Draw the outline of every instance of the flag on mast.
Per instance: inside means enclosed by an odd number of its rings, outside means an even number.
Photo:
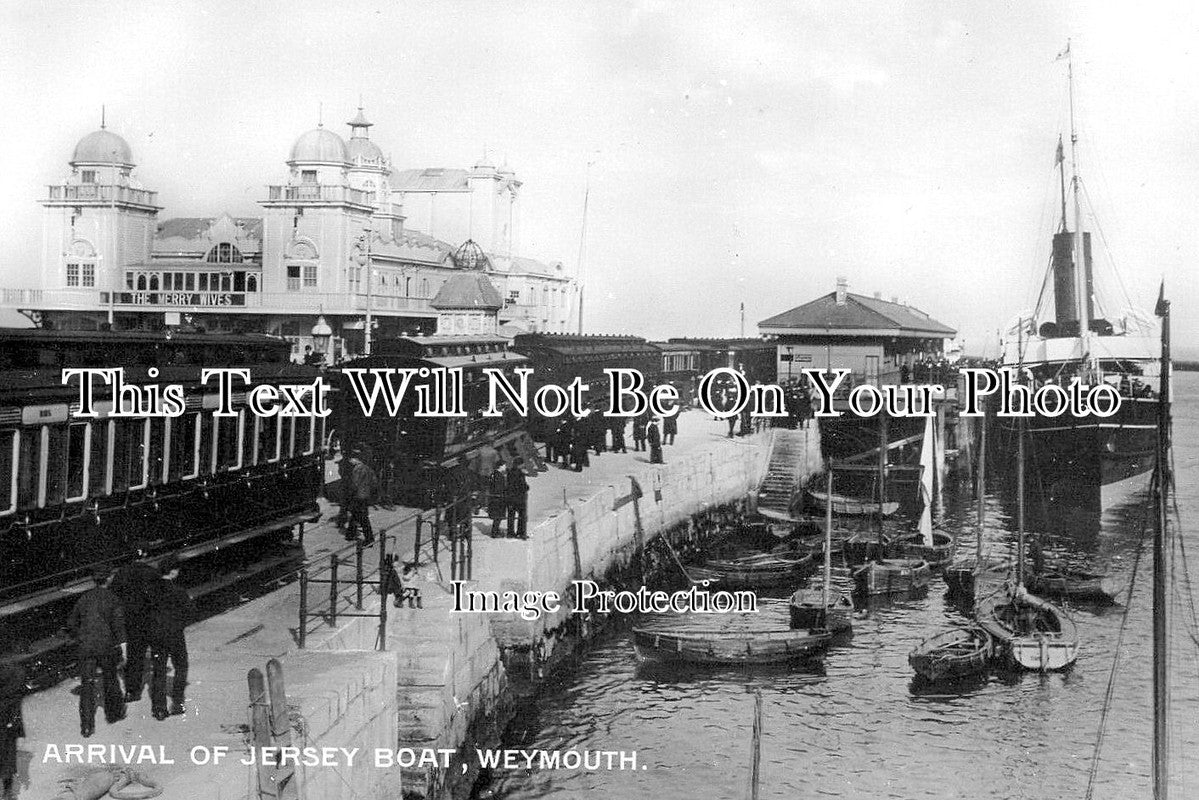
[[[1164,278],[1160,284],[1159,293],[1159,297],[1155,306],[1154,312],[1157,317],[1164,317],[1168,313],[1169,307],[1169,301],[1165,298],[1164,291]]]
[[[1064,155],[1063,140],[1061,134],[1059,134],[1059,140],[1056,151],[1055,166],[1064,162]]]
[[[1070,41],[1068,40],[1067,44],[1063,50],[1059,52],[1055,59],[1055,62],[1064,59],[1068,58],[1070,55]]]

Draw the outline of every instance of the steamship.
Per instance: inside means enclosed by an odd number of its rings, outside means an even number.
[[[1036,309],[1029,314],[1021,314],[1003,338],[1002,366],[1019,369],[1025,382],[1035,388],[1051,382],[1066,387],[1076,377],[1086,386],[1105,382],[1120,392],[1120,409],[1111,417],[1036,416],[1026,420],[1029,466],[1033,469],[1031,487],[1047,503],[1090,511],[1102,511],[1147,488],[1148,475],[1154,466],[1157,392],[1154,387],[1159,371],[1157,326],[1147,314],[1130,306],[1116,315],[1096,289],[1093,269],[1091,232],[1085,231],[1077,162],[1077,138],[1074,122],[1072,63],[1068,68],[1071,102],[1070,173],[1068,178],[1063,142],[1059,136],[1056,164],[1060,178],[1061,214]],[[1000,420],[1005,439],[1015,445],[1015,419]],[[1069,230],[1067,204],[1073,204],[1074,230]]]

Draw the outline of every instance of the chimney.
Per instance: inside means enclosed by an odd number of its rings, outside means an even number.
[[[891,303],[898,305],[899,303],[899,298],[896,294],[891,297]]]
[[[844,276],[840,276],[837,278],[836,289],[836,304],[841,306],[846,304],[846,298],[848,282]]]
[[[878,291],[875,291],[873,295],[875,300],[882,300],[882,292]]]

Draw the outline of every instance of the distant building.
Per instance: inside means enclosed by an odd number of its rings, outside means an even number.
[[[285,181],[267,188],[261,217],[160,218],[158,194],[137,182],[133,153],[124,138],[103,127],[81,139],[70,160],[70,173],[40,201],[45,209],[39,290],[2,290],[2,305],[21,309],[60,328],[94,330],[109,325],[119,330],[185,325],[216,331],[266,332],[288,337],[298,357],[310,346],[332,359],[363,352],[366,317],[372,318],[373,338],[432,333],[450,310],[467,332],[476,326],[456,309],[439,308],[434,299],[463,271],[487,276],[488,298],[499,301],[497,324],[501,333],[574,331],[577,327],[578,287],[559,262],[548,264],[518,255],[517,220],[520,182],[510,170],[481,163],[469,170],[430,169],[397,171],[369,135],[370,124],[360,108],[347,139],[320,126],[301,135],[289,151]],[[422,229],[405,222],[407,205]]]
[[[946,340],[955,337],[956,331],[910,305],[849,293],[845,278],[838,278],[835,291],[758,323],[759,333],[775,343],[779,379],[783,381],[799,376],[804,368],[828,369],[847,368],[852,370],[854,383],[896,383],[903,364],[911,365],[922,358],[940,358]]]

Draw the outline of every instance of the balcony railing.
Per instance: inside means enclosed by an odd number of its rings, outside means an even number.
[[[156,192],[121,185],[105,184],[90,184],[68,185],[49,185],[48,202],[75,202],[127,203],[148,206],[157,206]]]
[[[367,307],[367,297],[363,294],[307,292],[133,291],[129,290],[113,293],[96,289],[0,289],[0,307],[41,310],[64,309],[106,311],[111,307],[124,310],[205,312],[222,313],[227,312],[318,313],[363,315]],[[370,303],[373,313],[407,312],[428,315],[434,314],[427,298],[381,296],[375,294]]]
[[[297,185],[268,185],[269,201],[302,203],[309,202],[346,202],[368,206],[373,205],[371,195],[367,192],[344,186],[320,184],[301,184]]]

